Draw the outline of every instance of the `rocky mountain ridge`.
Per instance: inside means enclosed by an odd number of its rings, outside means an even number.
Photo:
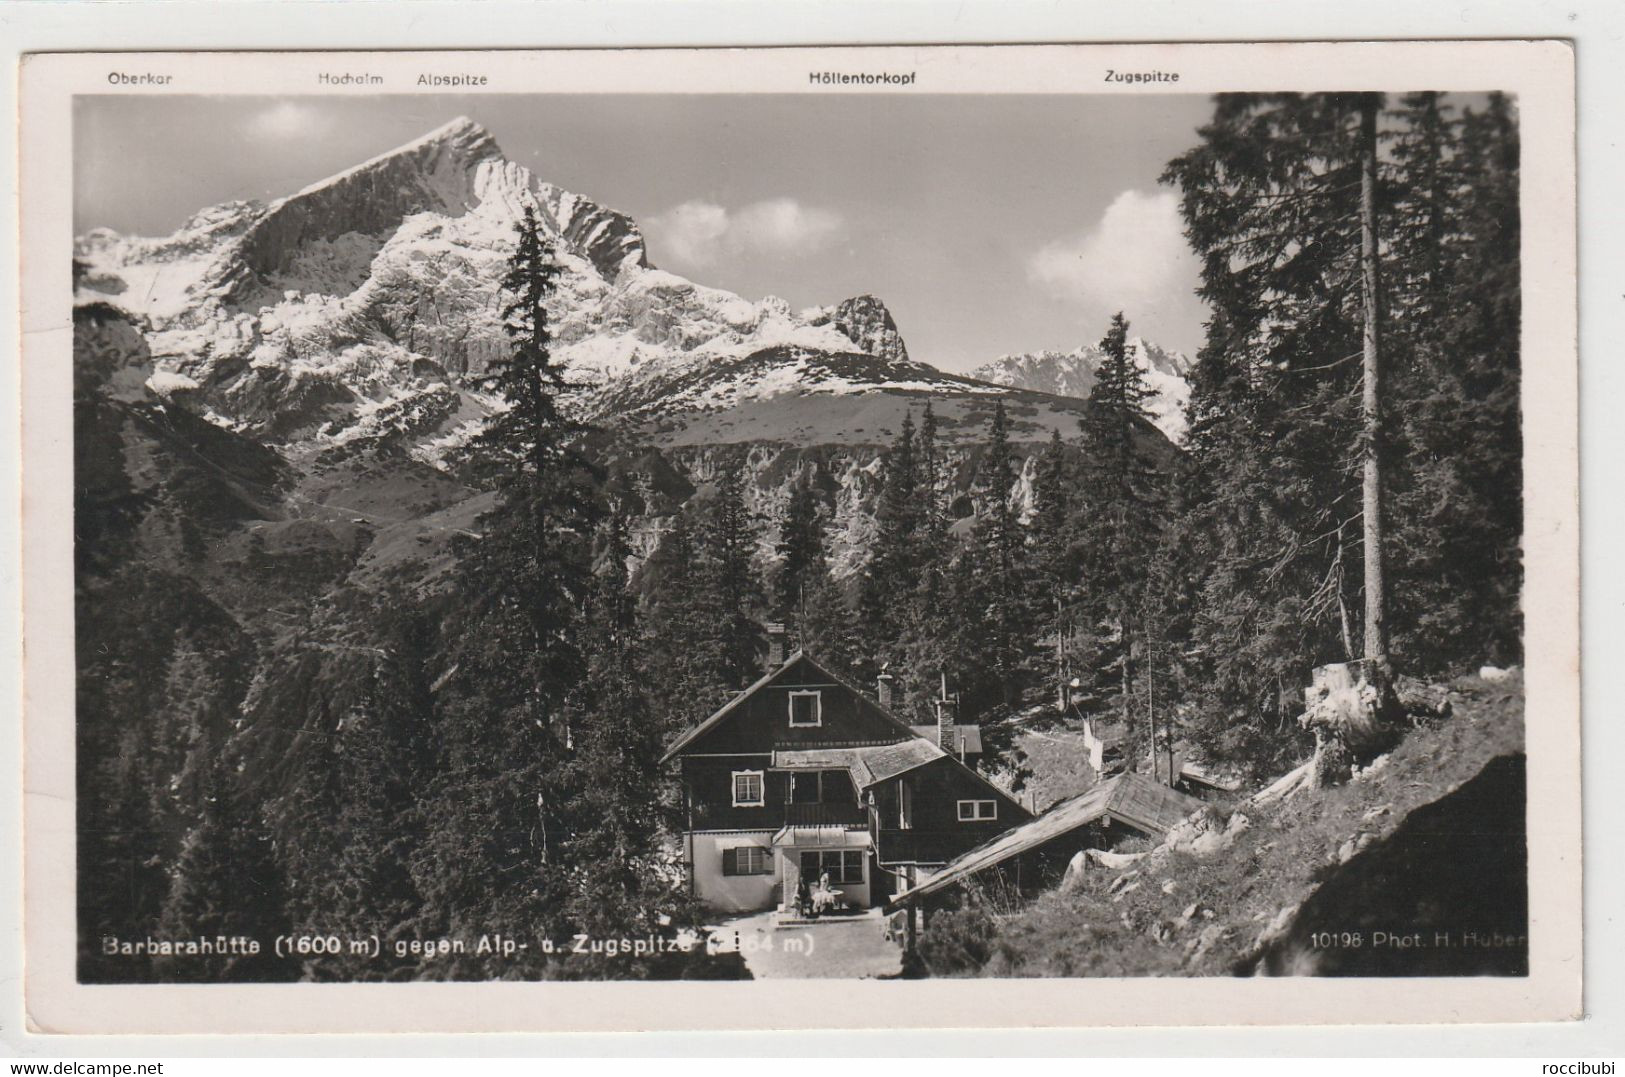
[[[969,372],[971,376],[987,382],[1068,397],[1088,399],[1103,355],[1098,345],[1087,344],[1068,352],[1050,350],[1002,356]],[[1163,348],[1136,336],[1128,341],[1130,356],[1145,374],[1154,396],[1147,402],[1154,424],[1172,441],[1179,444],[1186,431],[1185,407],[1190,395],[1189,376],[1194,363],[1182,353]]]

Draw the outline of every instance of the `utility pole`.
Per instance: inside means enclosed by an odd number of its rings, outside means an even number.
[[[1383,553],[1382,482],[1382,460],[1384,429],[1382,410],[1380,332],[1381,300],[1376,210],[1377,158],[1377,120],[1380,98],[1376,93],[1362,96],[1360,124],[1360,213],[1363,331],[1362,443],[1363,461],[1362,506],[1365,615],[1363,656],[1372,666],[1385,670],[1388,660]]]

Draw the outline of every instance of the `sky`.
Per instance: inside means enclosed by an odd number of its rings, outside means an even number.
[[[1198,265],[1182,238],[1175,191],[1157,182],[1167,160],[1191,147],[1212,106],[1195,95],[945,95],[828,93],[797,95],[511,95],[244,97],[129,95],[80,97],[75,104],[75,232],[103,226],[128,234],[167,235],[199,209],[233,199],[272,200],[412,139],[462,114],[486,126],[509,157],[549,181],[637,219],[654,265],[752,299],[776,294],[798,309],[871,292],[888,304],[913,357],[958,372],[1010,353],[1098,342],[1114,310],[1124,310],[1133,333],[1192,355],[1200,343],[1206,310],[1195,294]]]

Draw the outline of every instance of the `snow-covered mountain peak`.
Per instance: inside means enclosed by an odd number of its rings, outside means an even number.
[[[520,217],[531,207],[553,239],[561,271],[550,307],[554,359],[589,389],[575,401],[596,422],[642,427],[673,443],[754,440],[884,443],[925,393],[936,398],[945,436],[975,436],[999,396],[1023,396],[1026,437],[1075,426],[1076,401],[1034,401],[1017,380],[991,385],[913,361],[887,304],[869,293],[799,311],[775,296],[752,300],[651,266],[641,232],[631,218],[544,180],[505,156],[488,130],[460,118],[406,144],[270,203],[232,202],[201,211],[170,237],[142,240],[97,229],[76,242],[80,299],[126,310],[141,327],[152,366],[142,374],[149,391],[233,430],[265,438],[299,461],[382,443],[436,465],[455,455],[501,403],[482,390],[483,374],[511,348],[501,321],[502,288]],[[1148,362],[1166,365],[1159,351],[1147,345]]]
[[[380,173],[397,178],[407,172],[417,172],[427,177],[451,177],[470,172],[483,160],[502,157],[502,151],[489,131],[466,117],[460,117],[426,134],[333,175],[306,186],[280,202],[291,202],[347,183],[359,177]],[[448,189],[448,194],[460,193]]]
[[[972,371],[971,376],[991,383],[1087,400],[1092,390],[1103,355],[1098,345],[1086,344],[1068,352],[1049,350],[1003,356]],[[1154,395],[1148,403],[1153,421],[1169,439],[1179,444],[1187,430],[1185,408],[1190,392],[1188,377],[1193,363],[1182,353],[1164,348],[1139,336],[1128,339],[1128,353],[1145,373]]]

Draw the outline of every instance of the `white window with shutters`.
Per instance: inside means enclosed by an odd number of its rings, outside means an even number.
[[[723,876],[769,875],[774,871],[771,851],[763,847],[746,845],[723,850]]]

